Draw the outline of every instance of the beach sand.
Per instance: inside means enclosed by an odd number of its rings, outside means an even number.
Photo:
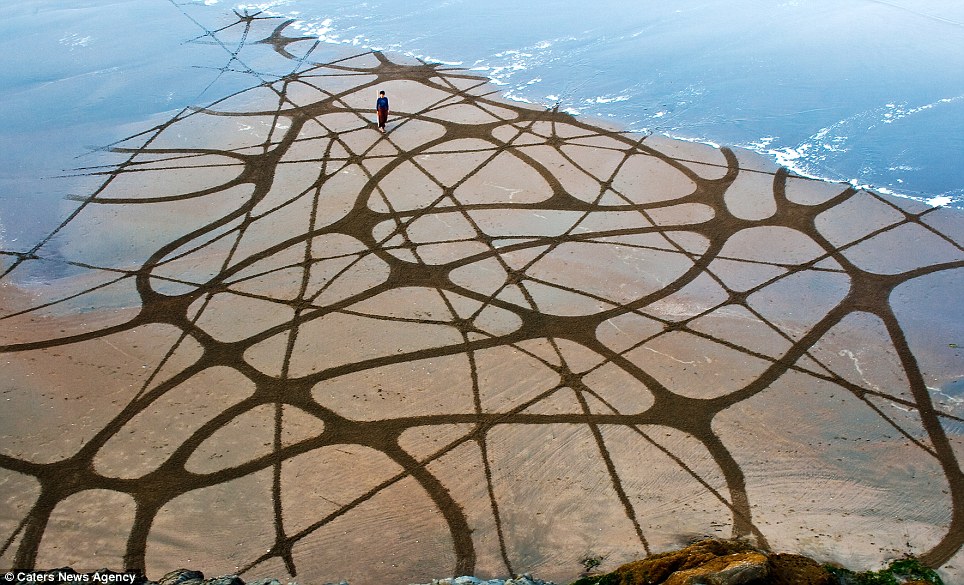
[[[180,567],[306,582],[403,583],[462,573],[490,577],[525,572],[564,583],[578,575],[585,557],[603,556],[603,569],[707,535],[747,537],[762,546],[864,569],[908,553],[920,555],[952,582],[964,579],[964,418],[959,381],[964,375],[964,214],[854,188],[798,177],[747,151],[631,134],[555,111],[503,101],[487,80],[464,70],[374,53],[347,53],[301,38],[282,21],[241,16],[206,30],[250,69],[251,87],[187,109],[114,145],[108,165],[81,178],[100,182],[52,234],[28,251],[7,251],[0,283],[0,433],[0,559],[5,567],[140,568],[153,578]],[[393,105],[386,137],[373,126],[376,91],[385,89]]]

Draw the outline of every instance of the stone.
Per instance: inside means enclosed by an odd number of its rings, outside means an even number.
[[[729,555],[712,559],[697,567],[675,572],[664,581],[664,585],[747,585],[766,578],[769,573],[768,560],[766,556],[757,552],[748,552]]]
[[[240,577],[236,575],[227,575],[206,580],[203,585],[245,585],[244,581]]]
[[[158,581],[159,585],[200,585],[204,580],[204,576],[202,572],[185,569],[181,568],[170,572],[166,574]]]
[[[800,555],[790,554],[772,554],[769,559],[772,585],[835,585],[837,580],[821,565],[812,559]]]
[[[600,579],[592,577],[577,582],[599,582],[608,585],[646,585],[666,582],[675,573],[696,569],[720,557],[759,552],[747,542],[736,540],[727,540],[707,539],[690,545],[677,551],[656,554],[646,558],[623,565]]]

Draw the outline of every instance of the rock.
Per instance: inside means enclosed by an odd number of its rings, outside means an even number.
[[[836,585],[837,581],[824,567],[812,559],[800,555],[790,554],[772,554],[769,559],[772,585]]]
[[[453,578],[434,579],[426,583],[420,585],[556,585],[550,581],[545,581],[535,578],[530,573],[526,573],[509,579],[494,579],[484,580],[474,576],[461,576]]]
[[[664,581],[664,585],[747,585],[765,578],[769,575],[768,558],[759,552],[750,552],[728,555],[712,559],[694,568],[674,572]]]
[[[610,573],[584,577],[571,585],[837,585],[838,581],[824,566],[807,557],[793,554],[781,554],[760,550],[743,540],[707,539],[688,546],[680,550],[652,555],[644,559],[620,566]]]
[[[227,575],[205,580],[203,585],[245,585],[244,581],[237,575]]]
[[[490,581],[485,583],[491,584],[495,581],[500,585],[555,585],[551,582],[548,582],[533,578],[532,574],[526,573],[507,580],[503,582],[497,580]]]
[[[281,583],[278,579],[272,578],[264,578],[253,581],[247,585],[281,585]]]
[[[204,575],[199,571],[194,571],[186,569],[178,569],[165,574],[158,582],[159,585],[201,585],[204,580]]]
[[[751,553],[761,554],[753,546],[745,541],[708,539],[695,543],[677,551],[656,554],[641,560],[628,563],[607,574],[579,579],[576,583],[582,585],[597,583],[601,585],[647,585],[665,583],[674,573],[693,570],[721,557]]]

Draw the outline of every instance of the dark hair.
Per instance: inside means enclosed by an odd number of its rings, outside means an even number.
[[[379,95],[385,95],[385,91],[381,91],[380,90]]]

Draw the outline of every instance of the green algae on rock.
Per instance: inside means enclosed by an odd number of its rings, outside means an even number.
[[[923,565],[919,560],[912,558],[906,558],[891,562],[886,568],[878,571],[867,571],[856,573],[844,568],[827,566],[827,570],[834,575],[841,585],[896,585],[900,584],[913,585],[943,585],[943,581],[936,571]]]
[[[878,571],[855,572],[842,567],[820,564],[807,556],[761,551],[745,541],[706,539],[677,550],[653,555],[621,566],[609,573],[584,576],[570,585],[901,585],[945,585],[938,573],[912,557],[892,561],[887,567]]]

